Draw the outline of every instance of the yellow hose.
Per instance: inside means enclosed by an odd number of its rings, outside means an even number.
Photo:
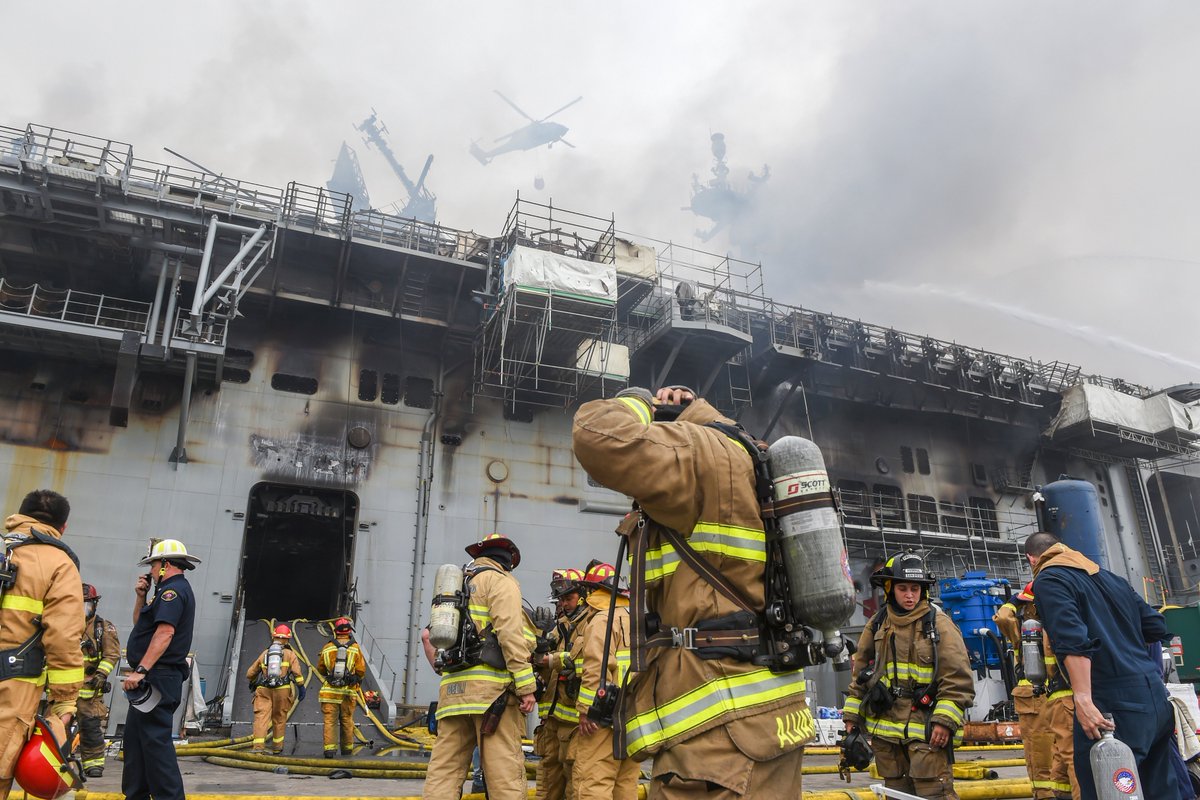
[[[1024,750],[1024,744],[1004,744],[1002,745],[971,745],[954,747],[954,753],[971,752],[983,752],[1007,750]],[[840,755],[840,748],[833,746],[819,746],[808,746],[804,749],[805,755]]]
[[[998,780],[960,786],[956,785],[955,790],[961,800],[1003,800],[1013,798],[1028,798],[1032,796],[1032,784],[1027,780]],[[806,791],[801,794],[802,800],[878,800],[875,794],[868,789],[849,789],[826,790],[811,792]],[[196,796],[189,795],[189,800],[203,800]]]
[[[279,765],[290,769],[297,768],[325,770],[316,774],[326,774],[333,769],[348,769],[355,772],[356,777],[373,777],[377,778],[392,777],[425,778],[428,763],[378,760],[364,760],[293,757],[232,751],[220,749],[190,751],[185,755],[199,757],[209,762],[222,766],[272,770]],[[526,763],[526,775],[532,779],[535,775],[535,765]],[[403,776],[392,774],[397,772],[409,773]]]
[[[426,776],[423,771],[362,769],[357,768],[326,766],[319,767],[303,765],[278,765],[283,767],[291,774],[322,776],[328,776],[336,770],[348,771],[353,778],[422,779]],[[268,772],[274,772],[277,766],[267,763],[254,763],[217,756],[205,756],[203,761],[219,766]]]

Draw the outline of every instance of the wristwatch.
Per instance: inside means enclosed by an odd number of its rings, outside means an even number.
[[[149,672],[146,667],[142,665],[138,665],[138,666],[134,668],[134,672],[140,674],[145,675]]]

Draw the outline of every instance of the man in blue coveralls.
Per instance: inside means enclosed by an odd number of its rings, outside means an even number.
[[[1173,741],[1174,715],[1162,678],[1160,662],[1152,659],[1147,645],[1164,640],[1168,634],[1163,616],[1144,602],[1125,581],[1064,544],[1051,533],[1039,532],[1028,537],[1023,546],[1034,572],[1034,595],[1053,649],[1066,671],[1075,699],[1074,754],[1077,777],[1083,800],[1095,800],[1097,792],[1089,762],[1090,748],[1104,730],[1110,730],[1132,749],[1143,784],[1141,796],[1158,800],[1194,800],[1189,786],[1180,785],[1178,765],[1179,755]],[[1103,718],[1105,711],[1113,716],[1113,724]]]
[[[133,615],[134,626],[127,643],[127,660],[133,670],[124,677],[123,687],[131,699],[124,731],[124,764],[121,789],[128,800],[184,800],[184,789],[172,740],[173,715],[181,700],[183,683],[191,671],[186,660],[191,647],[196,604],[192,588],[182,573],[200,562],[178,540],[166,539],[155,543],[149,555],[139,563],[151,567],[151,572],[138,577]],[[135,706],[132,701],[144,690],[143,682],[160,695]],[[152,580],[155,585],[155,597],[147,604],[147,596]]]

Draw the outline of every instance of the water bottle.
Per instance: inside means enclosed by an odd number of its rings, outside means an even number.
[[[1112,731],[1104,730],[1102,734],[1102,738],[1091,747],[1089,758],[1096,791],[1097,800],[1146,800],[1141,787],[1141,783],[1133,753],[1125,743],[1115,738]],[[1105,719],[1111,722],[1113,717],[1109,714],[1104,714]]]

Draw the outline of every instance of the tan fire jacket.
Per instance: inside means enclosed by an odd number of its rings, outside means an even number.
[[[270,688],[285,688],[294,683],[298,684],[302,682],[303,677],[298,658],[293,650],[288,646],[284,646],[281,659],[279,686]],[[247,671],[246,678],[253,683],[258,681],[261,675],[264,687],[265,686],[269,648],[264,650]],[[365,665],[360,655],[357,661],[365,675]],[[336,646],[334,650],[336,659]]]
[[[83,656],[80,644],[84,634],[85,617],[79,571],[68,555],[58,548],[42,544],[30,544],[12,549],[12,562],[17,568],[16,580],[0,601],[0,651],[14,648],[28,640],[38,629],[35,620],[40,619],[44,633],[40,644],[45,649],[45,669],[42,676],[26,678],[16,677],[11,679],[45,686],[49,700],[55,704],[74,703],[84,680]],[[5,540],[10,543],[26,537],[33,528],[57,539],[62,538],[59,531],[30,517],[13,514],[5,520]],[[54,713],[65,713],[65,707],[60,706]]]
[[[924,598],[911,612],[900,613],[889,604],[885,617],[875,631],[870,624],[862,631],[854,661],[854,671],[844,708],[844,720],[863,724],[869,734],[898,742],[928,741],[927,721],[939,723],[954,732],[954,744],[961,742],[966,710],[974,701],[974,685],[969,657],[959,629],[945,612],[938,609],[935,616],[936,628],[940,641],[937,646],[937,669],[934,668],[934,645],[922,629],[931,605]],[[900,696],[894,700],[889,711],[879,716],[872,716],[862,705],[863,697],[877,680],[886,688],[899,689]],[[936,681],[935,704],[930,712],[913,710],[914,693]],[[863,683],[857,679],[869,668],[874,670],[874,678]]]
[[[320,676],[326,679],[319,692],[318,702],[336,704],[344,699],[355,695],[357,687],[365,676],[366,670],[365,659],[358,644],[352,641],[349,636],[340,641],[336,638],[324,645],[318,657],[315,667]],[[333,676],[337,659],[337,650],[342,643],[347,645],[345,673],[347,683],[342,686],[332,686],[328,680]]]
[[[90,643],[90,655],[84,654],[84,668],[86,684],[80,690],[78,699],[89,699],[97,696],[97,687],[101,687],[120,659],[120,643],[117,629],[113,623],[97,615],[86,621],[84,629],[84,640]]]
[[[631,546],[642,536],[646,543],[646,607],[661,618],[661,629],[694,627],[698,622],[735,613],[739,608],[685,565],[665,538],[664,528],[675,530],[760,610],[765,603],[766,540],[755,490],[753,463],[741,444],[704,424],[713,421],[728,421],[704,400],[693,401],[675,422],[654,423],[647,403],[631,397],[589,401],[575,414],[574,453],[587,472],[602,485],[634,497],[644,512],[646,525],[629,533]],[[694,651],[676,647],[648,649],[643,670],[632,676],[622,711],[628,754],[640,760],[718,726],[724,726],[738,749],[754,760],[768,760],[802,746],[814,737],[814,725],[804,700],[803,672],[777,673],[734,658],[702,660]]]
[[[552,718],[566,725],[578,724],[579,717],[575,699],[569,695],[566,676],[566,665],[571,662],[571,649],[580,632],[580,625],[586,612],[586,603],[581,603],[572,616],[559,616],[559,622],[550,635],[555,644],[554,650],[548,654],[549,667],[540,667],[537,671],[545,687],[542,698],[539,702],[539,718]]]
[[[481,714],[504,692],[510,690],[519,696],[533,693],[537,687],[530,657],[536,645],[536,636],[522,606],[521,591],[517,579],[497,563],[487,558],[477,558],[466,568],[491,567],[478,572],[469,581],[469,612],[476,629],[481,632],[490,630],[495,633],[506,664],[506,669],[498,669],[487,664],[480,664],[458,671],[444,671],[440,684],[437,718],[468,714]]]
[[[571,651],[571,655],[581,680],[576,707],[579,714],[586,715],[595,701],[598,690],[602,683],[609,682],[621,687],[628,671],[630,658],[630,622],[627,598],[618,596],[606,674],[602,675],[604,652],[604,643],[610,615],[611,593],[601,588],[590,593],[585,601],[588,609],[576,632]]]
[[[1022,664],[1021,629],[1024,622],[1029,619],[1040,619],[1030,584],[1017,597],[999,607],[993,618],[1002,635],[1012,644],[1017,663]],[[1051,694],[1055,697],[1072,695],[1073,691],[1066,687],[1065,682],[1058,680],[1059,670],[1056,657],[1051,647],[1048,635],[1043,630],[1042,641],[1043,659],[1047,677],[1047,685],[1053,687]],[[1029,684],[1028,680],[1021,678],[1020,683]],[[1022,598],[1027,592],[1029,600]]]

